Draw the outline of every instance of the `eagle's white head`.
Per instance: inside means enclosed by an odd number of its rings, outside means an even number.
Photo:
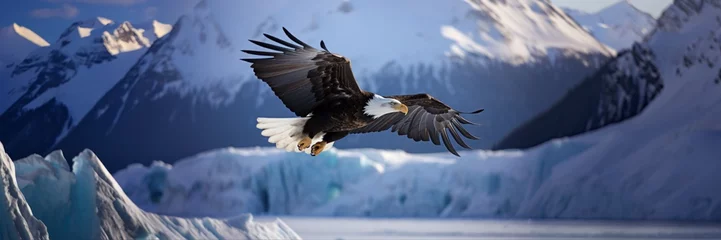
[[[399,101],[395,99],[389,98],[385,98],[379,95],[375,94],[366,104],[364,108],[364,113],[368,115],[373,117],[374,119],[382,116],[389,113],[397,112],[401,112],[407,115],[408,107]]]

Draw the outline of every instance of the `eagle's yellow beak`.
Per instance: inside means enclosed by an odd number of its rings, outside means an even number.
[[[405,114],[409,113],[408,112],[408,107],[404,104],[398,104],[400,105],[395,105],[393,108]]]

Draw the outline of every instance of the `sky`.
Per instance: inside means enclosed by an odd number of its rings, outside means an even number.
[[[92,18],[98,16],[106,17],[117,22],[128,21],[135,23],[154,20],[158,20],[165,23],[173,24],[179,16],[191,9],[199,0],[0,0],[0,28],[16,23],[32,30],[52,44],[65,29],[73,22]],[[550,0],[556,5],[562,7],[568,7],[588,12],[595,12],[621,0]],[[651,14],[656,17],[668,6],[672,0],[628,0],[638,8]]]

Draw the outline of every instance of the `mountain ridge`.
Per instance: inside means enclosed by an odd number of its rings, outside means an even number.
[[[546,1],[527,0],[507,3],[487,0],[446,2],[437,5],[437,0],[413,1],[414,13],[399,15],[390,10],[402,7],[402,2],[387,3],[379,0],[341,4],[328,0],[305,2],[274,0],[269,4],[286,4],[290,7],[314,8],[313,13],[301,11],[284,12],[262,6],[252,9],[242,8],[242,2],[217,0],[200,3],[188,14],[178,20],[170,33],[152,44],[107,93],[95,101],[87,101],[91,108],[80,120],[75,119],[71,125],[76,126],[52,146],[37,144],[33,148],[61,149],[72,154],[89,147],[106,156],[142,161],[175,159],[204,150],[225,146],[250,146],[267,144],[254,127],[256,116],[282,116],[289,113],[267,87],[253,76],[251,70],[238,60],[244,56],[239,50],[251,47],[247,39],[267,40],[257,37],[261,33],[278,34],[281,25],[288,27],[296,36],[313,45],[324,39],[329,49],[352,59],[355,76],[362,88],[381,94],[405,94],[426,92],[459,109],[475,109],[482,107],[495,113],[471,119],[489,126],[471,130],[473,134],[486,137],[470,145],[476,148],[487,146],[518,124],[546,108],[583,77],[593,72],[614,52],[593,38],[559,9]],[[417,144],[389,133],[350,136],[337,144],[342,147],[404,148],[410,151],[440,151],[443,147],[430,144]],[[419,20],[414,14],[435,13],[441,8],[448,11]],[[368,18],[369,14],[390,14],[394,20],[389,22],[377,17]],[[111,159],[109,168],[114,170],[124,166],[121,160]],[[117,146],[137,146],[139,150],[117,149]],[[9,142],[10,153],[23,155]],[[527,33],[530,22],[540,27]],[[93,26],[103,22],[92,20]],[[494,31],[480,31],[478,27]]]
[[[0,88],[10,90],[4,95],[0,95],[3,100],[0,106],[0,123],[0,140],[7,142],[6,147],[20,153],[43,152],[60,141],[67,133],[71,131],[93,106],[97,100],[116,84],[118,79],[123,75],[151,43],[146,34],[128,22],[117,23],[105,18],[94,18],[72,23],[53,45],[33,51],[27,58],[13,68],[9,80],[0,81]]]
[[[656,19],[649,14],[637,8],[628,1],[620,1],[593,13],[589,13],[569,8],[563,8],[566,12],[588,31],[594,35],[597,39],[617,51],[624,49],[630,48],[634,42],[639,42],[656,27]]]
[[[714,36],[714,27],[721,26],[721,14],[714,12],[721,8],[721,0],[677,0],[665,10],[659,18],[657,27],[640,43],[635,43],[631,50],[622,52],[608,63],[606,68],[585,80],[548,111],[525,123],[494,145],[493,149],[526,148],[541,144],[541,140],[574,135],[603,127],[629,119],[644,111],[660,92],[668,91],[665,85],[666,81],[691,74],[685,70],[699,64],[705,64],[712,68],[718,59],[708,57],[708,54],[694,51],[701,44],[717,41]],[[557,129],[547,129],[546,125],[556,120],[568,123]],[[591,109],[579,110],[581,103],[595,103]],[[576,112],[582,112],[582,115],[568,115]],[[711,54],[716,46],[709,46]]]
[[[0,29],[0,40],[3,44],[3,48],[0,51],[0,72],[4,69],[12,66],[23,59],[26,55],[37,48],[50,46],[48,42],[30,29],[15,23]]]

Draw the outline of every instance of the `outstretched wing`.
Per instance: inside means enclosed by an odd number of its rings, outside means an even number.
[[[465,124],[475,124],[460,116],[465,113],[453,109],[447,105],[427,94],[416,94],[413,95],[386,96],[386,98],[393,98],[398,100],[407,106],[409,110],[407,114],[399,113],[385,114],[364,127],[351,131],[351,133],[358,133],[377,132],[386,130],[392,127],[392,132],[398,132],[399,135],[407,135],[407,137],[416,141],[431,141],[436,145],[440,145],[441,140],[450,153],[459,156],[448,136],[448,131],[456,142],[464,148],[471,149],[463,140],[460,135],[470,139],[479,139],[467,131],[462,125]],[[484,111],[480,109],[467,114],[474,114]]]
[[[283,27],[284,32],[291,40],[299,45],[294,44],[264,33],[267,38],[283,46],[276,45],[253,40],[249,41],[262,47],[280,52],[273,52],[249,50],[243,50],[244,53],[269,57],[242,60],[250,62],[256,76],[269,85],[275,94],[284,104],[288,108],[298,116],[303,117],[311,113],[316,104],[324,100],[329,101],[340,98],[348,98],[353,95],[361,92],[352,72],[350,62],[347,58],[328,51],[323,41],[321,41],[321,50],[316,49],[301,41],[294,36]]]

